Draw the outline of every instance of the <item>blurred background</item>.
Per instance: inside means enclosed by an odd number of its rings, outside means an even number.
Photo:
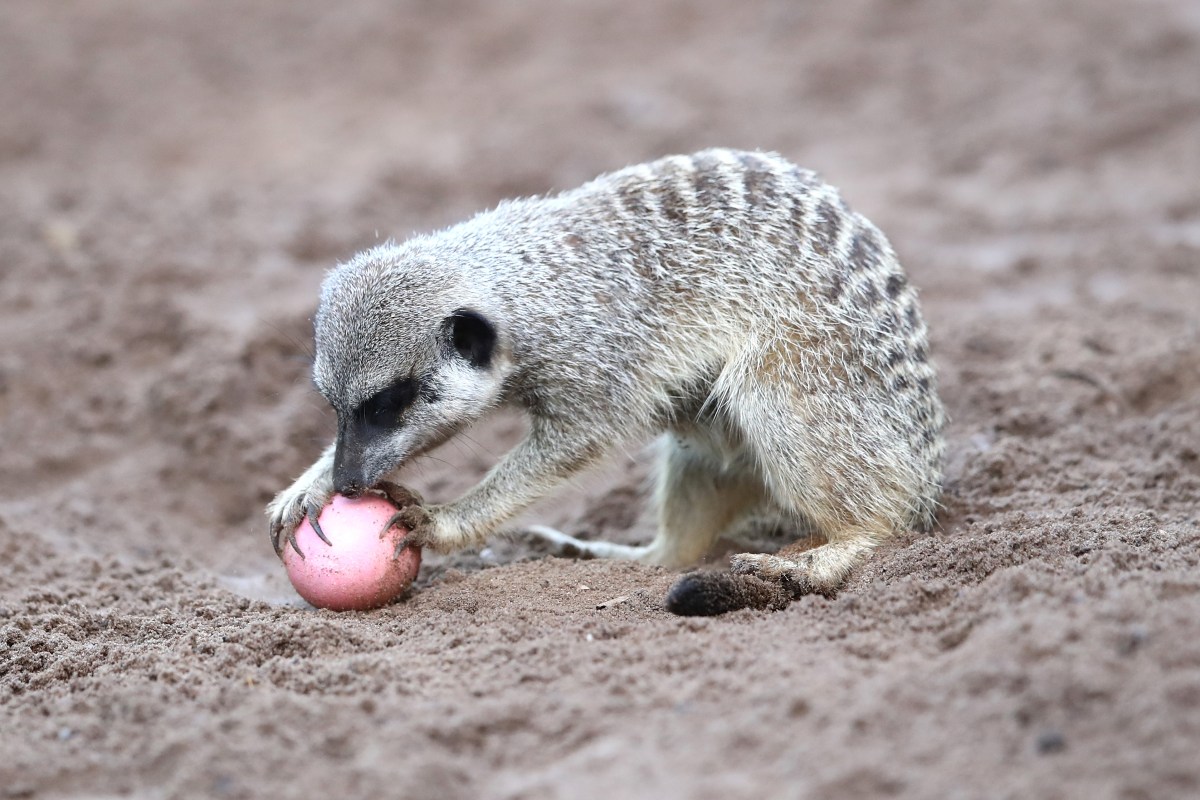
[[[279,704],[296,703],[292,726],[344,712],[346,741],[357,742],[366,715],[305,694],[309,671],[392,687],[393,661],[351,673],[334,653],[398,659],[427,678],[425,698],[481,742],[513,718],[533,727],[486,763],[519,784],[543,747],[572,758],[583,775],[620,760],[629,791],[669,785],[671,757],[705,772],[735,753],[773,788],[806,761],[830,780],[815,796],[868,796],[905,784],[938,797],[978,774],[979,752],[1035,797],[1056,776],[1091,776],[1060,794],[1112,786],[1113,774],[1144,776],[1147,753],[1174,770],[1197,734],[1182,711],[1200,695],[1195,661],[1159,654],[1182,688],[1168,699],[1155,667],[1111,666],[1114,638],[1141,612],[1195,627],[1200,365],[1200,4],[1192,0],[873,0],[449,1],[6,0],[0,10],[0,555],[0,659],[25,647],[21,669],[0,666],[2,747],[28,775],[62,775],[98,752],[113,760],[105,790],[123,787],[120,766],[221,795],[209,761],[270,781],[290,769],[315,780],[334,757],[278,730],[232,737],[238,702],[269,717]],[[542,648],[526,654],[534,700],[548,660],[565,709],[600,726],[564,739],[516,688],[478,704],[513,667],[502,642],[439,671],[450,630],[486,616],[545,607],[538,587],[486,604],[464,618],[454,586],[430,568],[417,601],[354,623],[299,612],[268,544],[262,506],[309,464],[332,434],[332,420],[308,381],[311,320],[323,272],[364,246],[451,224],[506,197],[568,189],[608,169],[713,145],[772,150],[820,173],[888,234],[922,297],[951,423],[945,512],[940,533],[883,551],[846,594],[871,590],[863,606],[796,604],[791,622],[744,617],[691,632],[648,605],[626,616],[631,641],[597,631],[639,692],[619,713],[590,707],[595,656],[571,649],[586,615],[511,635]],[[638,541],[650,535],[642,452],[618,455],[613,469],[532,512],[535,519],[583,535]],[[520,420],[502,416],[424,463],[407,478],[433,500],[451,499],[521,435]],[[211,644],[249,625],[268,642],[215,678],[198,665],[158,706],[137,706],[145,670],[184,670],[176,613]],[[810,633],[780,657],[806,671],[822,653],[852,677],[793,704],[739,694],[744,675],[800,628]],[[1035,752],[1010,712],[1015,707],[1094,723],[1097,759],[1071,739],[1072,769],[1004,760]],[[124,726],[63,758],[68,704],[108,708]],[[757,720],[814,708],[822,735],[783,759],[780,739]],[[917,766],[896,784],[868,775],[840,782],[841,754],[873,749],[897,770],[902,750]],[[1022,661],[1003,682],[986,671],[1012,657],[1011,632],[1043,629],[1057,669]],[[688,647],[654,664],[663,677],[690,663],[688,681],[655,683],[636,670],[661,637]],[[534,554],[503,542],[494,553],[453,562],[471,581],[482,567]],[[91,661],[97,640],[117,652],[134,640],[151,643],[135,665]],[[1162,797],[1197,786],[1195,767],[1174,783],[1136,785],[1122,797]],[[595,586],[600,565],[517,566]],[[351,786],[396,786],[393,762],[379,756]],[[87,614],[115,607],[139,623],[124,639]],[[1082,596],[1094,598],[1085,649],[1067,636]],[[458,740],[439,751],[452,777],[475,769]],[[612,595],[668,577],[611,571]],[[714,713],[701,747],[684,700]],[[940,667],[880,665],[914,647]],[[479,642],[500,634],[512,616],[472,623]],[[210,738],[164,744],[203,717]],[[77,600],[80,633],[50,634]],[[380,651],[408,614],[420,614],[407,639]],[[700,781],[693,796],[751,785]],[[422,760],[429,740],[393,731]],[[142,724],[168,707],[181,709],[175,723]],[[391,716],[402,719],[412,697],[391,696]],[[278,604],[234,606],[236,594]],[[55,688],[13,697],[40,679]],[[1005,734],[975,739],[995,719]],[[646,740],[606,737],[635,727]],[[988,580],[1006,567],[1013,584]]]

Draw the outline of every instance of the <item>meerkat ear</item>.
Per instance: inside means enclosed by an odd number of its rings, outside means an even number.
[[[448,336],[448,341],[456,352],[475,368],[487,368],[491,362],[497,339],[497,333],[494,325],[480,313],[469,309],[459,309],[446,319],[444,326]]]

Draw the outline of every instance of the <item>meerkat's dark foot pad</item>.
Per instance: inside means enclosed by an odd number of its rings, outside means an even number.
[[[777,610],[786,607],[792,598],[791,594],[778,583],[765,580],[752,575],[737,574],[725,572],[699,572],[684,575],[672,586],[667,595],[666,610],[681,616],[713,616],[745,608]]]

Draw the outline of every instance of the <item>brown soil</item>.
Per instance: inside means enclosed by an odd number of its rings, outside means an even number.
[[[1180,798],[1200,795],[1200,18],[1191,0],[964,3],[954,0],[597,4],[529,2],[50,2],[9,0],[0,38],[0,797],[835,797]],[[316,613],[295,599],[268,544],[261,506],[317,454],[331,423],[305,376],[311,315],[323,269],[368,243],[452,222],[503,197],[568,187],[611,167],[714,144],[777,150],[820,171],[890,235],[923,295],[951,424],[948,488],[939,530],[886,545],[834,600],[811,596],[778,613],[745,611],[714,619],[676,619],[661,608],[672,573],[631,564],[544,559],[517,540],[428,565],[407,599],[371,614]],[[529,516],[582,535],[644,541],[647,457],[636,451]],[[521,421],[504,416],[414,467],[406,479],[434,500],[460,492],[521,434]]]

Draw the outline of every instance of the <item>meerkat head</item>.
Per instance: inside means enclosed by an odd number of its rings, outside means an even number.
[[[332,271],[325,280],[315,324],[316,350],[313,377],[317,388],[337,412],[338,428],[333,479],[336,492],[352,496],[374,485],[406,461],[442,443],[497,405],[510,364],[502,331],[495,316],[479,300],[481,294],[469,279],[469,270],[445,256],[424,253],[412,246],[386,245],[370,250]]]

